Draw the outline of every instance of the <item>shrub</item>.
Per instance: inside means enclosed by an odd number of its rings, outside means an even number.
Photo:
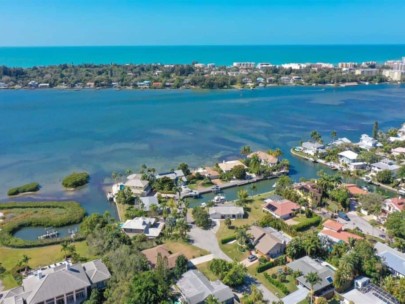
[[[63,179],[62,184],[65,188],[70,188],[74,189],[78,187],[82,186],[88,183],[90,178],[89,174],[86,172],[78,172],[80,173],[75,172],[67,176]]]
[[[40,189],[40,185],[38,183],[34,182],[32,183],[26,184],[18,187],[12,188],[8,190],[8,196],[12,196],[28,192],[35,192],[39,190]]]
[[[303,231],[313,226],[318,226],[320,223],[322,219],[320,216],[316,215],[314,217],[308,218],[301,222],[297,224],[292,226],[294,230],[299,231]]]
[[[265,271],[276,266],[284,265],[286,261],[286,257],[283,255],[273,260],[258,266],[256,271],[258,272],[256,273],[260,273]]]
[[[236,236],[234,235],[232,236],[231,236],[221,239],[221,244],[226,244],[232,241],[236,240]]]
[[[286,286],[284,284],[277,280],[272,278],[269,274],[265,273],[264,274],[265,278],[273,285],[276,287],[286,295],[288,295],[290,292]]]

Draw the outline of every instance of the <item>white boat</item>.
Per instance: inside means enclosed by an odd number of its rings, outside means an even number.
[[[271,187],[276,188],[277,184],[276,182],[275,184]]]
[[[202,203],[201,206],[202,208],[203,206],[203,208],[207,206],[207,204],[206,203]]]
[[[221,195],[217,195],[213,198],[212,202],[217,203],[224,203],[226,200],[225,196]]]
[[[371,183],[372,181],[371,177],[367,176],[363,177],[362,179],[368,183]]]

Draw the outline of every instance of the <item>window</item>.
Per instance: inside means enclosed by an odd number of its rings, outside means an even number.
[[[65,304],[65,300],[63,294],[62,296],[58,296],[56,299],[56,304]]]
[[[69,292],[66,296],[66,298],[67,304],[71,304],[74,303],[74,296],[72,291],[70,294]]]
[[[46,304],[55,304],[55,303],[54,299],[48,299],[47,301],[46,299]]]
[[[76,290],[76,300],[80,300],[85,298],[85,290],[83,289],[79,289],[81,290]]]

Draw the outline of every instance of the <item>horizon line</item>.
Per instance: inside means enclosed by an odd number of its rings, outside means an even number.
[[[5,46],[0,46],[0,48],[43,48],[48,47],[52,48],[75,47],[250,47],[254,46],[263,47],[268,47],[275,46],[273,47],[282,46],[405,46],[405,43],[356,43],[352,44],[348,43],[332,43],[320,44],[316,43],[314,44],[156,44],[134,45],[23,45],[11,46],[13,45]]]

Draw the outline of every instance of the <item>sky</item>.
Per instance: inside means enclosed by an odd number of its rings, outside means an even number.
[[[63,0],[0,0],[0,46],[60,46],[123,45],[264,45],[297,44],[405,44],[405,0],[213,0],[200,1],[194,0]]]

